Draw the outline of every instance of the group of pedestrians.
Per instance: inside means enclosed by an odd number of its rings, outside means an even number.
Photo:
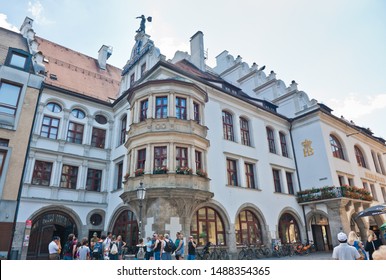
[[[153,238],[147,237],[147,241],[145,244],[142,239],[137,246],[136,255],[135,253],[136,259],[155,260],[172,260],[172,256],[173,254],[176,260],[184,260],[185,256],[185,242],[183,233],[177,232],[175,241],[174,242],[168,234],[160,234],[154,233],[152,237]],[[196,251],[195,251],[197,244],[190,235],[188,243],[188,251],[187,260],[195,260]],[[143,258],[141,252],[141,248],[145,253]]]
[[[70,233],[62,248],[59,236],[54,236],[52,241],[48,244],[49,258],[51,260],[59,260],[61,255],[63,260],[117,260],[122,259],[123,249],[126,244],[122,239],[121,235],[115,236],[109,231],[107,235],[103,235],[99,238],[96,232],[94,232],[93,236],[90,240],[90,243],[86,236],[79,241],[75,235]]]
[[[343,232],[338,233],[337,238],[340,244],[333,249],[332,258],[338,260],[386,260],[386,245],[382,245],[382,242],[374,231],[369,230],[367,239],[365,243],[362,242],[356,232],[351,231],[348,236]]]

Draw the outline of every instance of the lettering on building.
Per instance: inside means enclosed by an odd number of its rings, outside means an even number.
[[[312,156],[314,153],[314,149],[311,147],[312,141],[307,139],[306,140],[302,142],[303,148],[304,157]]]

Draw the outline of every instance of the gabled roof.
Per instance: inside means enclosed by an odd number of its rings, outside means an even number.
[[[67,48],[37,36],[35,38],[39,45],[38,49],[43,53],[46,70],[46,76],[45,83],[105,101],[110,97],[115,99],[118,96],[121,77],[121,69],[108,64],[106,66],[106,70],[99,69],[98,60]]]

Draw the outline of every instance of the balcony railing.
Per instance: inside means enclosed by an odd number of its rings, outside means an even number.
[[[342,197],[360,200],[369,201],[374,200],[370,193],[366,189],[353,186],[348,186],[346,185],[338,187],[332,186],[328,186],[320,188],[314,188],[301,191],[297,193],[297,199],[298,203],[303,203],[321,200],[331,199],[338,198],[342,198]]]

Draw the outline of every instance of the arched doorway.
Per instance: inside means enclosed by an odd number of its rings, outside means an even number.
[[[217,211],[212,208],[208,207],[202,207],[195,212],[192,218],[191,227],[190,232],[194,239],[198,241],[198,245],[204,245],[208,242],[218,245],[226,245],[225,232],[224,224],[220,216]]]
[[[73,219],[67,214],[61,211],[48,211],[42,214],[41,214],[33,220],[31,230],[27,255],[27,259],[48,259],[48,245],[52,240],[54,236],[59,236],[61,240],[62,248],[67,239],[69,234],[73,233],[77,236],[78,233],[76,225]]]
[[[294,216],[288,213],[284,213],[280,218],[279,223],[279,237],[282,244],[295,243],[301,242],[301,239],[299,227],[297,222]]]
[[[236,241],[237,245],[245,244],[250,244],[259,245],[263,244],[261,227],[256,215],[249,210],[242,210],[239,214],[236,220],[235,226],[236,234]]]
[[[330,231],[328,218],[320,214],[314,214],[311,218],[310,222],[312,231],[313,240],[317,251],[327,251],[332,249],[332,247],[330,235]]]
[[[126,246],[131,250],[135,248],[135,247],[138,243],[138,238],[139,232],[138,223],[135,215],[132,211],[128,210],[125,210],[120,213],[115,222],[114,225],[112,233],[117,236],[120,235],[122,236],[122,240],[126,242],[127,244]]]

